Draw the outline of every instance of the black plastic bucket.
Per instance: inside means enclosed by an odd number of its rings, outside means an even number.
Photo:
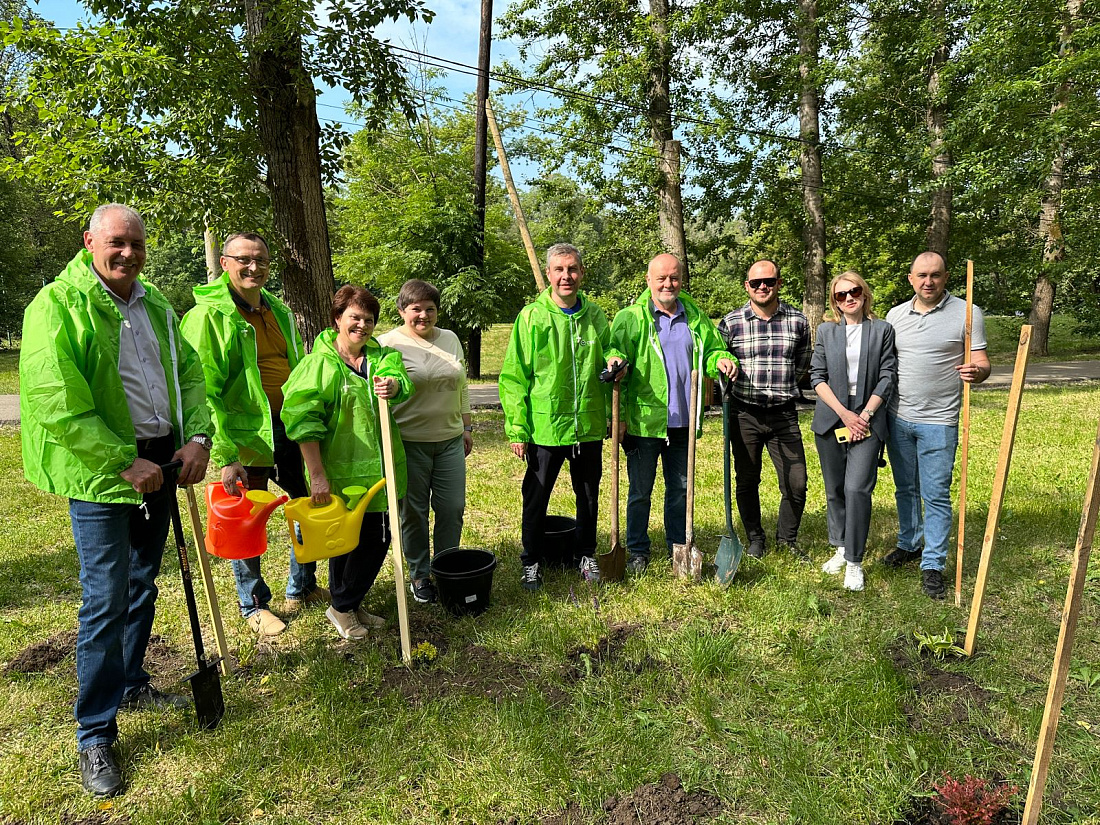
[[[576,532],[576,520],[572,517],[553,515],[549,515],[545,517],[542,544],[542,550],[544,563],[550,566],[558,566],[564,568],[572,568],[574,564],[574,551],[577,543]]]
[[[498,561],[493,553],[484,549],[456,547],[437,554],[432,561],[430,567],[441,604],[455,616],[478,615],[489,607],[493,573]]]

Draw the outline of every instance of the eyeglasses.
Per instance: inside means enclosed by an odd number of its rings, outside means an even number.
[[[848,290],[839,291],[835,292],[833,296],[836,303],[840,304],[845,302],[848,296],[854,299],[858,299],[862,297],[863,293],[863,287],[857,285]]]
[[[247,256],[226,255],[226,257],[235,261],[243,267],[248,268],[255,262],[257,269],[264,270],[270,268],[270,259],[264,258],[254,258]]]
[[[757,290],[763,287],[770,289],[775,288],[778,282],[778,278],[762,278],[760,279],[753,279],[748,281],[748,284],[751,289]]]

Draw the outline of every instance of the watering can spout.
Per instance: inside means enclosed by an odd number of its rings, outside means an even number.
[[[245,494],[251,505],[251,511],[245,521],[250,526],[265,524],[273,511],[279,506],[290,500],[284,495],[277,497],[271,493],[263,490],[250,490]]]
[[[363,487],[346,487],[342,492],[349,502],[355,502],[350,510],[339,495],[333,495],[329,504],[313,508],[310,498],[304,497],[291,500],[285,507],[292,545],[298,562],[305,563],[333,557],[351,551],[357,543],[363,518],[370,501],[386,485],[383,478],[368,490]]]
[[[386,479],[382,478],[369,489],[364,492],[354,506],[352,512],[356,518],[361,520],[366,511],[367,507],[378,492],[384,488],[386,484]],[[348,496],[350,501],[353,494],[353,489],[357,494],[364,489],[360,487],[358,488],[345,488],[344,493]]]

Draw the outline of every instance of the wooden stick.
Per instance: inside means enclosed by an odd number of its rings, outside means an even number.
[[[982,548],[982,553],[977,576],[964,647],[967,657],[973,654],[987,579],[1006,487],[1028,358],[1028,350],[1032,327],[1024,324],[1021,331],[999,453],[990,506]]]
[[[379,415],[381,426],[384,467],[389,516],[392,552],[398,611],[401,649],[403,661],[407,664],[412,663],[409,622],[405,585],[404,562],[397,488],[397,475],[393,451],[392,428],[390,417],[388,399],[379,398]]]
[[[1034,825],[1038,821],[1067,679],[1070,668],[1075,634],[1100,505],[1100,486],[1096,485],[1100,465],[1100,426],[1098,428],[1079,529],[1048,691],[1025,808],[1021,825]]]
[[[964,381],[962,400],[958,515],[958,527],[956,551],[956,568],[955,601],[956,607],[962,607],[962,583],[964,556],[968,469],[968,457],[970,426],[970,398],[971,384]],[[972,337],[973,287],[974,266],[972,260],[967,260],[966,301],[964,335],[964,361],[969,362],[971,354]]]
[[[194,486],[187,486],[186,493],[191,523],[196,546],[196,552],[211,620],[214,630],[216,647],[220,658],[220,670],[222,675],[228,677],[233,671],[228,649],[217,595],[214,585],[209,558],[205,545],[205,534],[198,508]]]
[[[493,139],[508,193],[513,207],[520,233],[539,292],[545,290],[546,286],[517,192],[510,170],[501,135],[490,100],[486,98],[485,107],[488,123]]]

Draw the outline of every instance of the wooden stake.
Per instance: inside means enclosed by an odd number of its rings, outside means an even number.
[[[1098,428],[1083,509],[1067,591],[1058,640],[1027,798],[1021,825],[1034,825],[1038,821],[1067,679],[1070,668],[1075,634],[1100,505],[1100,486],[1096,485],[1100,465],[1100,426]]]
[[[388,399],[379,398],[379,416],[381,423],[384,469],[386,484],[391,542],[398,611],[401,649],[403,662],[412,663],[409,622],[405,583],[404,562],[397,488],[397,476],[393,451],[392,428],[390,417]]]
[[[965,538],[965,529],[967,498],[968,460],[970,425],[970,398],[971,384],[964,381],[962,400],[959,489],[958,510],[958,527],[956,551],[956,568],[955,601],[956,607],[962,607],[962,584]],[[972,260],[967,260],[966,301],[964,335],[964,359],[970,361],[972,339],[973,285],[974,268]]]
[[[546,286],[535,249],[528,228],[516,188],[510,170],[501,135],[490,101],[487,97],[485,107],[489,128],[492,135],[509,197],[511,201],[520,233],[538,289],[540,293],[545,290]]]
[[[990,506],[982,548],[982,553],[977,576],[964,647],[967,657],[973,654],[991,559],[1007,482],[1028,358],[1028,352],[1032,326],[1024,325],[1021,331],[999,453]]]
[[[226,640],[218,599],[214,585],[209,558],[205,545],[205,533],[199,512],[194,486],[187,486],[186,493],[192,529],[196,546],[196,552],[211,620],[213,626],[216,646],[220,660],[220,673],[227,678],[233,671]]]

